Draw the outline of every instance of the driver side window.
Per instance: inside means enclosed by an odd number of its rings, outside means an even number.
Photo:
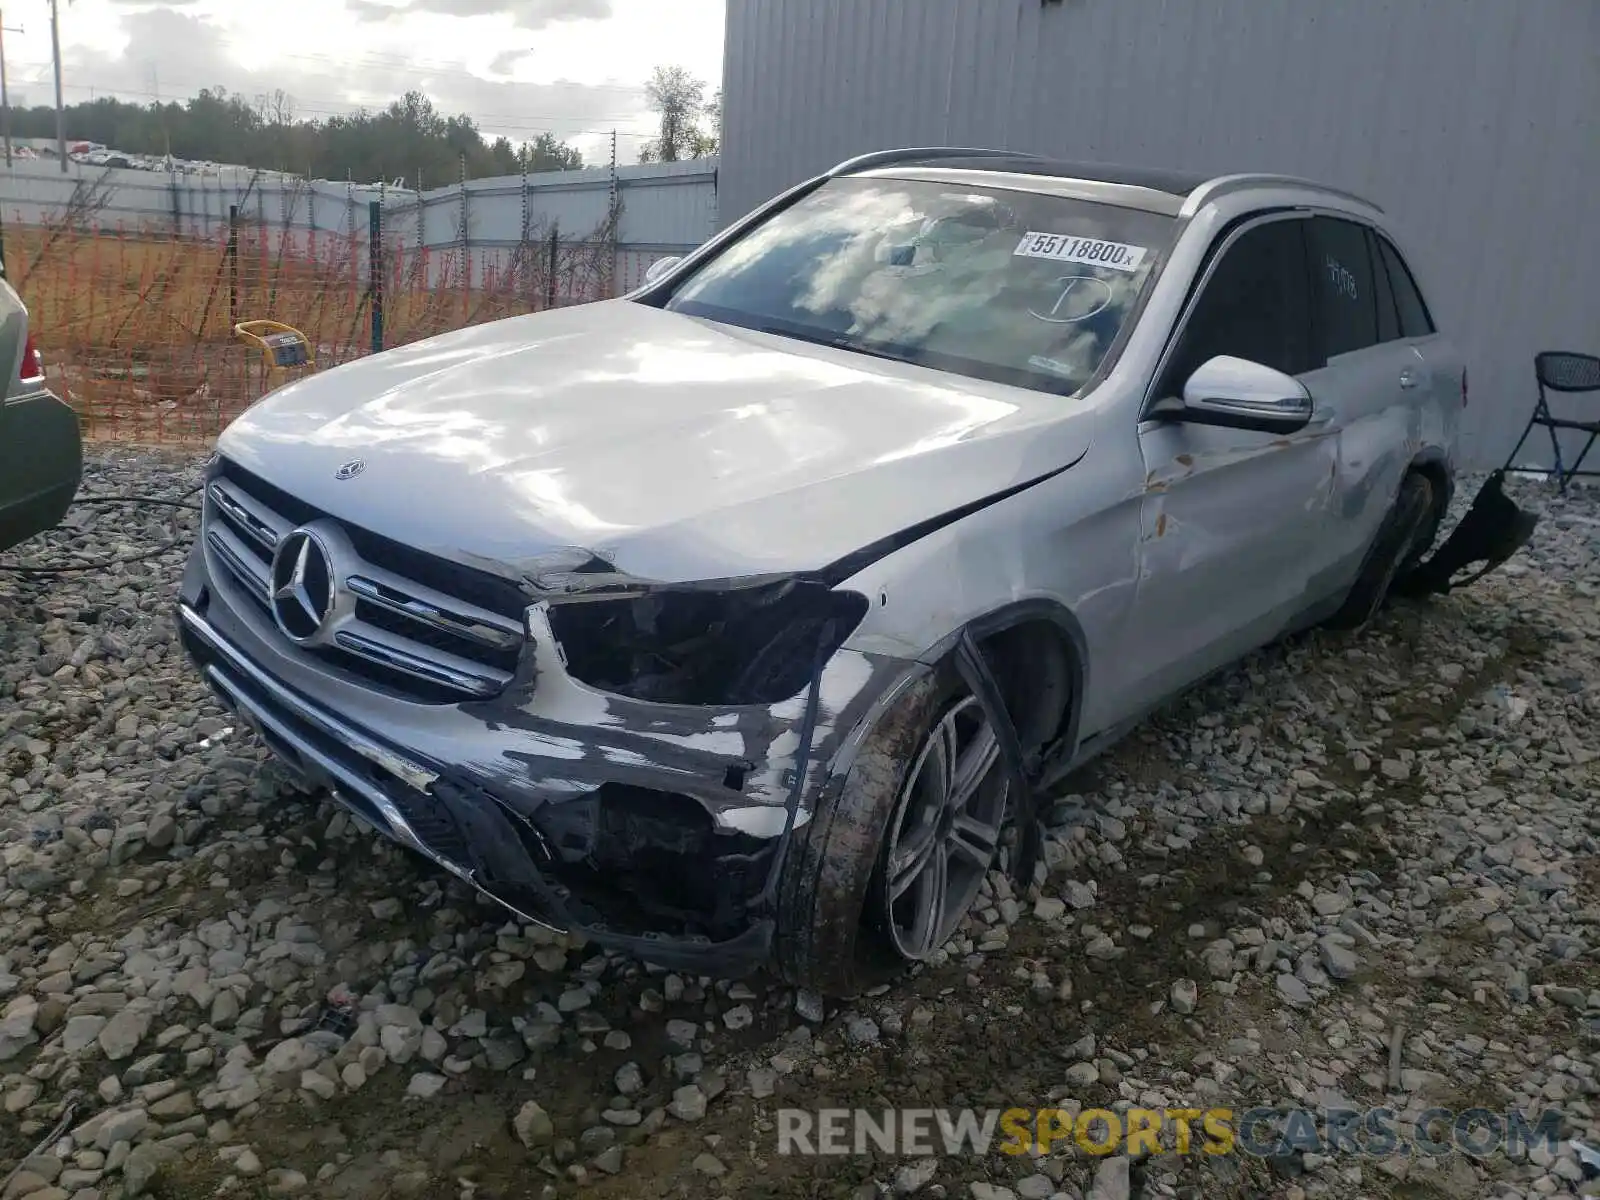
[[[1296,376],[1315,369],[1304,219],[1275,219],[1249,228],[1224,251],[1189,317],[1156,394],[1161,397],[1181,395],[1185,381],[1206,361],[1219,355],[1235,356]]]

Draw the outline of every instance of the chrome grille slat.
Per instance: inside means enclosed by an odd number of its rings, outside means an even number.
[[[355,595],[398,615],[498,650],[511,649],[523,640],[524,632],[521,627],[491,612],[441,594],[427,587],[375,569],[368,564],[363,567],[363,574],[348,576],[346,585]]]
[[[424,701],[492,698],[507,686],[526,635],[521,622],[370,560],[371,549],[357,551],[337,537],[342,548],[338,556],[343,589],[357,604],[330,626],[331,644],[298,649],[383,686],[398,687]],[[281,540],[313,518],[325,526],[338,524],[312,510],[294,510],[296,519],[286,516],[248,489],[248,481],[224,475],[213,479],[206,489],[204,544],[219,585],[233,583],[254,603],[272,610],[272,559]],[[441,572],[435,583],[450,578]]]
[[[335,634],[335,643],[347,652],[385,667],[479,696],[494,696],[510,681],[510,672],[498,672],[491,676],[477,664],[397,637],[378,638],[346,627]]]
[[[268,604],[270,589],[270,567],[245,548],[235,534],[227,527],[214,524],[206,533],[207,542],[224,564],[252,594],[253,598],[263,605]]]
[[[240,533],[260,546],[269,559],[279,541],[293,525],[243,493],[226,480],[216,480],[209,485],[208,492],[218,511]]]

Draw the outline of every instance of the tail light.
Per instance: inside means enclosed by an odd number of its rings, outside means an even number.
[[[19,371],[19,379],[23,382],[33,382],[42,380],[45,374],[41,356],[38,350],[33,333],[30,331],[27,336]]]
[[[1468,373],[1466,368],[1463,368],[1461,379],[1461,403],[1464,409],[1468,403]]]

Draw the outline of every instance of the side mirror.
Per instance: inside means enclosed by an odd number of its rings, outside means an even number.
[[[1293,377],[1258,363],[1230,356],[1217,356],[1204,363],[1185,382],[1182,399],[1170,398],[1157,403],[1150,414],[1158,418],[1251,431],[1284,434],[1304,429],[1314,413],[1311,394]]]
[[[646,285],[653,284],[675,267],[682,261],[682,256],[669,256],[655,261],[645,270],[644,281]]]

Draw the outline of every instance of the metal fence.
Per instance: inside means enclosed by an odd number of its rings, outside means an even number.
[[[617,296],[639,285],[648,266],[662,255],[686,252],[709,235],[715,224],[714,163],[473,181],[424,193],[255,176],[233,186],[164,185],[158,175],[129,183],[103,172],[53,182],[58,194],[22,195],[35,183],[0,174],[1,255],[8,278],[25,300],[53,388],[79,410],[88,436],[139,442],[206,441],[262,394],[269,382],[261,361],[234,334],[239,321],[277,320],[305,332],[318,369],[466,325]]]

